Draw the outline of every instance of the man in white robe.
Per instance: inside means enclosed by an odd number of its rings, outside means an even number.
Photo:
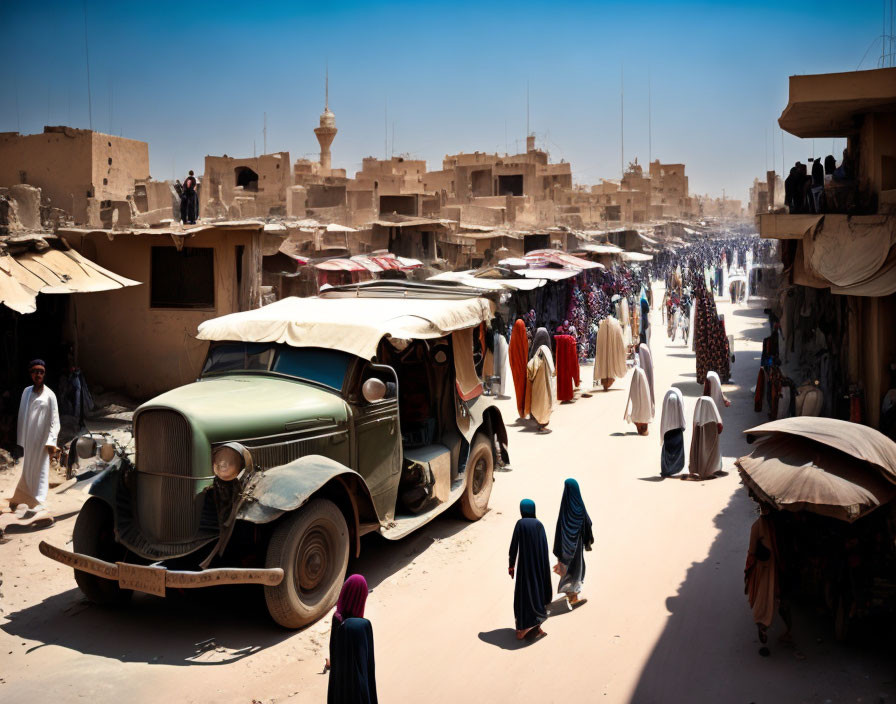
[[[50,458],[56,454],[56,444],[60,428],[60,421],[56,396],[44,383],[46,372],[46,364],[41,360],[33,360],[29,366],[33,385],[23,391],[18,417],[17,434],[17,443],[23,450],[22,474],[10,502],[12,508],[24,504],[30,509],[41,509],[47,497],[49,485]]]

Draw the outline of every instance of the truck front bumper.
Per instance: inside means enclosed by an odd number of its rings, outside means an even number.
[[[164,597],[166,588],[193,588],[233,584],[261,584],[267,586],[277,586],[282,580],[285,572],[280,568],[216,568],[199,571],[189,571],[169,570],[165,567],[138,565],[123,562],[111,563],[87,555],[66,551],[41,541],[38,548],[42,554],[75,569],[103,578],[119,582],[120,588],[144,592]]]

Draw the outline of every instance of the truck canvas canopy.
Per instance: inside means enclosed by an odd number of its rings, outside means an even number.
[[[276,342],[296,347],[314,347],[341,350],[365,359],[373,358],[383,337],[412,340],[440,338],[457,330],[474,327],[493,318],[495,307],[492,301],[479,297],[440,298],[346,297],[328,293],[320,297],[304,298],[290,297],[255,310],[233,314],[206,321],[199,326],[198,339],[213,341]]]

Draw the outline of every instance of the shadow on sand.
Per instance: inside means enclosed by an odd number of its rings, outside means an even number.
[[[743,487],[737,487],[724,509],[713,518],[713,528],[717,533],[705,560],[692,563],[675,593],[667,598],[668,621],[643,667],[629,701],[639,702],[687,701],[691,703],[744,702],[892,701],[896,691],[896,677],[892,665],[896,650],[893,638],[836,644],[830,619],[806,607],[793,609],[795,647],[785,647],[776,641],[784,629],[778,616],[770,629],[769,657],[761,657],[756,630],[744,591],[743,573],[750,528],[758,512]],[[752,412],[752,397],[746,380],[758,370],[759,354],[753,350],[739,352],[734,370],[742,384],[725,389],[733,405],[724,412],[726,427],[719,441],[725,458],[742,456],[750,450],[740,430],[763,421],[765,416]],[[764,320],[761,307],[735,310],[733,314]],[[742,337],[759,342],[767,329],[760,325],[744,332]],[[690,396],[696,384],[675,384]],[[726,460],[726,474],[737,472]]]
[[[127,605],[116,608],[102,608],[87,602],[77,587],[54,595],[33,606],[7,614],[8,622],[0,626],[7,634],[38,642],[34,649],[49,645],[58,645],[85,654],[96,655],[120,661],[173,666],[221,666],[254,655],[291,637],[296,632],[283,629],[272,620],[267,611],[262,587],[255,585],[237,585],[205,589],[169,590],[165,598],[137,593]],[[377,535],[362,537],[361,558],[350,560],[347,573],[364,573],[371,590],[415,560],[434,544],[459,532],[471,524],[453,517],[450,511],[402,541],[389,541]]]

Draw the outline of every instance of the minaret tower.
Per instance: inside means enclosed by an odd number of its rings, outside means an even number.
[[[327,70],[325,86],[325,109],[320,117],[320,126],[314,129],[315,133],[320,145],[320,170],[322,176],[329,176],[331,171],[331,156],[330,147],[338,131],[335,125],[335,115],[329,110],[328,103],[328,68]]]

